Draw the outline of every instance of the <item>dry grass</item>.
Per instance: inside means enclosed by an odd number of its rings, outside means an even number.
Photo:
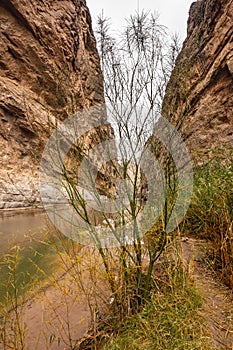
[[[111,314],[100,322],[97,328],[97,337],[94,337],[94,332],[81,342],[76,349],[81,350],[93,349],[110,350],[170,350],[178,349],[189,350],[199,349],[206,350],[210,350],[209,339],[206,332],[206,324],[201,314],[202,304],[202,297],[197,289],[193,284],[187,269],[184,265],[180,256],[179,246],[172,242],[167,247],[162,257],[156,266],[153,275],[153,285],[148,300],[137,314],[129,316],[120,321]]]
[[[232,230],[233,216],[233,188],[232,184],[233,172],[233,157],[231,152],[227,159],[215,158],[205,165],[196,167],[195,172],[195,183],[193,199],[185,221],[183,227],[184,234],[190,234],[196,237],[206,239],[211,241],[213,245],[213,252],[212,257],[213,263],[216,269],[221,275],[225,283],[233,288],[233,234]]]

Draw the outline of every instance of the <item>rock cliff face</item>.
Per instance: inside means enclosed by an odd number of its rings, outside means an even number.
[[[188,34],[183,46],[182,52],[179,56],[167,90],[163,105],[163,112],[164,116],[172,120],[176,124],[178,122],[183,123],[182,129],[185,140],[194,157],[200,158],[210,154],[212,150],[231,148],[233,147],[233,24],[233,0],[200,0],[195,2],[191,5],[188,23]]]
[[[39,162],[46,141],[56,120],[62,120],[82,108],[103,102],[103,92],[102,77],[96,45],[91,26],[91,18],[84,0],[1,0],[0,5],[0,208],[12,208],[28,206],[39,201],[37,185]],[[105,133],[112,135],[112,128],[106,128]]]

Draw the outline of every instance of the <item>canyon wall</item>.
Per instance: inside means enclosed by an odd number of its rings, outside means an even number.
[[[40,203],[38,188],[38,175],[40,159],[45,144],[57,120],[62,120],[83,108],[103,103],[103,81],[96,44],[91,25],[91,19],[85,0],[1,0],[0,5],[0,209],[24,207]],[[113,134],[111,127],[104,126],[104,134],[112,138]],[[98,143],[101,137],[93,137],[92,143]],[[107,121],[104,114],[101,120],[102,125]]]
[[[233,0],[200,0],[195,2],[191,5],[188,22],[188,27],[187,38],[183,44],[183,48],[177,60],[176,65],[167,88],[166,95],[163,104],[163,115],[170,120],[181,129],[185,141],[194,158],[198,160],[208,158],[216,152],[223,152],[227,149],[233,148],[233,24]]]

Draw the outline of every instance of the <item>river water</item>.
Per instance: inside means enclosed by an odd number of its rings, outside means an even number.
[[[19,245],[22,247],[30,245],[30,237],[33,237],[34,241],[42,239],[46,236],[48,237],[47,232],[53,232],[54,228],[45,211],[36,209],[24,209],[26,210],[12,211],[0,211],[0,255],[7,253],[12,246]],[[93,224],[97,224],[101,222],[103,218],[102,218],[101,214],[97,214],[90,210],[89,213],[91,217],[89,218],[93,220]],[[56,209],[55,213],[64,212],[62,217],[65,216],[66,209]],[[69,226],[67,231],[69,231],[70,225],[68,221]],[[61,217],[57,214],[57,218]]]
[[[42,211],[36,210],[25,210],[17,212],[0,212],[0,254],[6,253],[12,246],[17,244],[22,245],[26,244],[29,240],[29,236],[32,235],[33,237],[40,238],[48,231],[48,221],[46,213]]]

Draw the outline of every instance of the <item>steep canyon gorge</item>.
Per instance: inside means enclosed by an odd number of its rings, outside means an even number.
[[[40,203],[38,187],[38,174],[41,155],[45,144],[54,126],[58,120],[63,120],[79,110],[103,103],[103,81],[96,44],[91,25],[91,18],[85,1],[79,0],[67,0],[61,1],[45,0],[1,0],[0,5],[0,146],[0,209],[26,207]],[[112,129],[106,125],[99,131],[107,137],[113,137]],[[88,142],[93,144],[97,143],[102,136],[94,135]],[[100,121],[103,125],[106,120],[103,114]]]
[[[0,5],[0,159],[0,209],[25,207],[40,203],[38,188],[38,172],[41,155],[45,144],[57,120],[62,120],[83,108],[103,103],[104,99],[103,86],[103,79],[89,12],[86,2],[82,0],[64,0],[60,1],[44,0],[1,0]],[[233,25],[233,0],[198,0],[192,4],[188,21],[188,33],[170,80],[163,103],[163,115],[176,124],[182,124],[182,134],[189,149],[195,158],[201,159],[212,150],[233,148]],[[89,141],[92,148],[102,138],[114,138],[112,127],[105,125],[99,135],[94,135]],[[101,124],[106,124],[106,117],[104,113],[100,120]],[[104,171],[100,176],[100,183],[105,176]]]

